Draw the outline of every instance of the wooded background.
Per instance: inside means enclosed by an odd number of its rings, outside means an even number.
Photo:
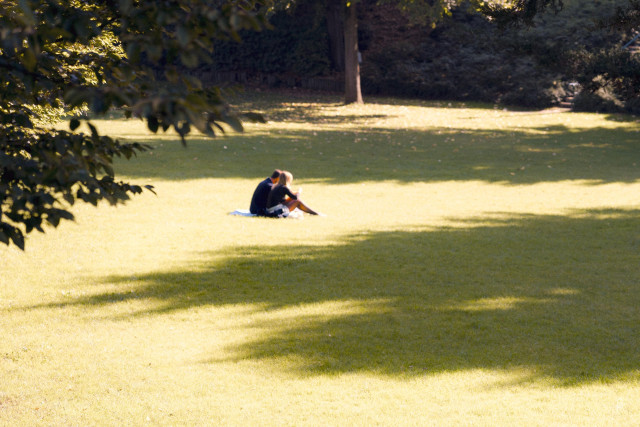
[[[632,46],[622,47],[636,35],[633,29],[615,29],[602,23],[603,19],[614,16],[618,8],[628,5],[628,0],[565,1],[561,12],[546,11],[537,16],[533,27],[501,29],[486,16],[462,7],[453,10],[452,16],[436,24],[412,19],[391,4],[380,4],[375,0],[362,0],[358,5],[359,45],[362,57],[361,74],[363,95],[383,95],[421,98],[487,102],[529,108],[543,108],[560,105],[563,101],[572,100],[570,106],[577,110],[588,111],[639,113],[640,109],[636,90],[640,79],[640,64]],[[272,30],[242,33],[243,43],[223,42],[216,46],[213,64],[199,70],[200,75],[211,82],[235,81],[239,83],[333,91],[343,91],[344,54],[340,40],[341,18],[330,2],[297,1],[294,7],[271,15]],[[616,80],[604,82],[602,77],[621,74]]]

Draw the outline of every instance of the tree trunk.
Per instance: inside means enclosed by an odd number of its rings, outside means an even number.
[[[358,41],[356,2],[352,0],[346,8],[346,15],[344,27],[345,53],[345,104],[356,103],[363,103],[360,84],[360,70],[358,58]]]
[[[333,68],[336,71],[343,72],[345,68],[344,30],[343,15],[344,0],[329,0],[327,3],[326,15],[330,49],[330,56]]]

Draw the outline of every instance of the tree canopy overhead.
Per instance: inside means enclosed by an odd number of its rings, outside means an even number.
[[[122,108],[127,116],[144,119],[151,131],[174,129],[183,140],[193,127],[206,134],[213,135],[228,128],[242,130],[240,118],[229,111],[219,88],[203,86],[199,80],[183,71],[208,62],[216,40],[239,39],[238,32],[243,29],[261,30],[267,24],[255,0],[170,0],[159,2],[139,0],[97,0],[88,4],[79,0],[4,0],[0,7],[0,242],[24,248],[24,236],[34,230],[43,231],[44,222],[57,226],[62,219],[74,219],[68,208],[78,200],[96,205],[101,199],[116,204],[143,190],[140,186],[116,181],[112,167],[114,157],[130,157],[147,148],[139,143],[123,143],[98,133],[86,115],[70,118],[70,131],[50,129],[43,119],[55,108],[78,112],[83,109],[92,115],[104,114],[112,108]],[[87,121],[90,134],[77,132],[82,121]],[[258,115],[246,114],[245,119],[260,120]]]

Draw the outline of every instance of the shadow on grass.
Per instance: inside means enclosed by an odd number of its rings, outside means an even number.
[[[551,381],[563,386],[593,382],[640,379],[640,262],[640,210],[613,210],[605,211],[578,211],[572,216],[517,216],[469,223],[467,227],[407,232],[402,231],[363,233],[346,238],[343,244],[332,246],[272,247],[237,247],[222,260],[198,268],[152,273],[131,284],[131,277],[109,277],[104,280],[122,287],[122,292],[102,294],[50,304],[44,307],[87,306],[101,307],[129,300],[148,300],[148,310],[130,315],[160,315],[193,308],[249,304],[261,315],[249,327],[267,331],[258,339],[232,348],[232,360],[277,360],[298,374],[331,374],[365,372],[394,376],[410,376],[477,369],[527,372],[526,382]],[[286,321],[276,315],[280,309],[293,309]],[[221,254],[211,254],[212,261]],[[305,315],[306,308],[316,308]]]
[[[595,183],[634,182],[640,179],[640,127],[629,126],[617,128],[571,128],[562,126],[530,127],[530,117],[541,112],[503,113],[512,119],[514,114],[521,118],[522,128],[500,129],[500,117],[494,117],[496,129],[448,128],[443,126],[423,129],[375,127],[380,119],[393,118],[375,109],[372,113],[351,114],[347,111],[335,111],[336,115],[327,112],[342,105],[340,96],[321,94],[272,93],[268,95],[248,92],[239,98],[236,105],[241,110],[262,111],[272,122],[305,124],[304,130],[261,127],[245,134],[230,133],[220,138],[208,139],[198,136],[189,137],[186,151],[172,135],[132,135],[135,139],[155,146],[152,153],[144,153],[132,161],[117,161],[117,172],[135,180],[155,179],[178,180],[208,178],[228,178],[263,179],[275,168],[291,170],[298,179],[331,183],[353,183],[369,181],[392,180],[405,183],[462,180],[476,180],[514,184],[527,184],[568,180],[589,180]],[[486,109],[487,105],[460,103],[431,102],[373,98],[370,104],[445,108]],[[454,123],[477,126],[481,116],[471,113],[470,117],[454,119]],[[631,121],[623,116],[610,116],[610,120]],[[348,125],[341,129],[331,129],[336,125]]]
[[[173,141],[151,142],[156,146],[152,153],[143,153],[134,161],[117,163],[119,173],[135,179],[159,179],[176,180],[206,178],[240,178],[261,179],[275,168],[290,170],[299,179],[332,183],[352,183],[368,181],[393,180],[400,182],[431,182],[467,180],[521,184],[570,180],[589,180],[595,183],[634,182],[640,179],[639,133],[633,129],[569,129],[561,126],[527,131],[450,129],[416,130],[394,130],[379,128],[346,131],[314,129],[311,125],[308,131],[284,131],[262,134],[231,135],[219,140],[191,139],[186,150]]]
[[[230,99],[231,104],[244,111],[254,109],[281,109],[285,111],[287,106],[308,105],[334,106],[339,107],[345,106],[343,93],[334,93],[293,90],[282,88],[273,90],[269,89],[256,91],[249,89],[238,93]],[[540,114],[549,113],[552,109],[540,110],[514,106],[508,106],[486,102],[451,100],[432,100],[412,98],[402,98],[374,95],[366,95],[365,100],[365,105],[398,106],[405,106],[434,108],[479,109],[485,110],[489,109],[523,113],[524,114]],[[610,116],[618,116],[622,119],[627,117],[632,121],[634,116],[617,115],[613,114]]]

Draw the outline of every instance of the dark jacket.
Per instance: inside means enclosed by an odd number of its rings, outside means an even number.
[[[270,193],[273,186],[273,182],[269,177],[263,181],[259,183],[255,190],[251,200],[250,207],[250,213],[264,216],[267,205],[268,198]]]
[[[284,204],[286,200],[286,195],[292,199],[297,200],[297,196],[291,192],[287,186],[282,185],[280,186],[274,186],[269,194],[266,207],[270,208],[279,204]]]

